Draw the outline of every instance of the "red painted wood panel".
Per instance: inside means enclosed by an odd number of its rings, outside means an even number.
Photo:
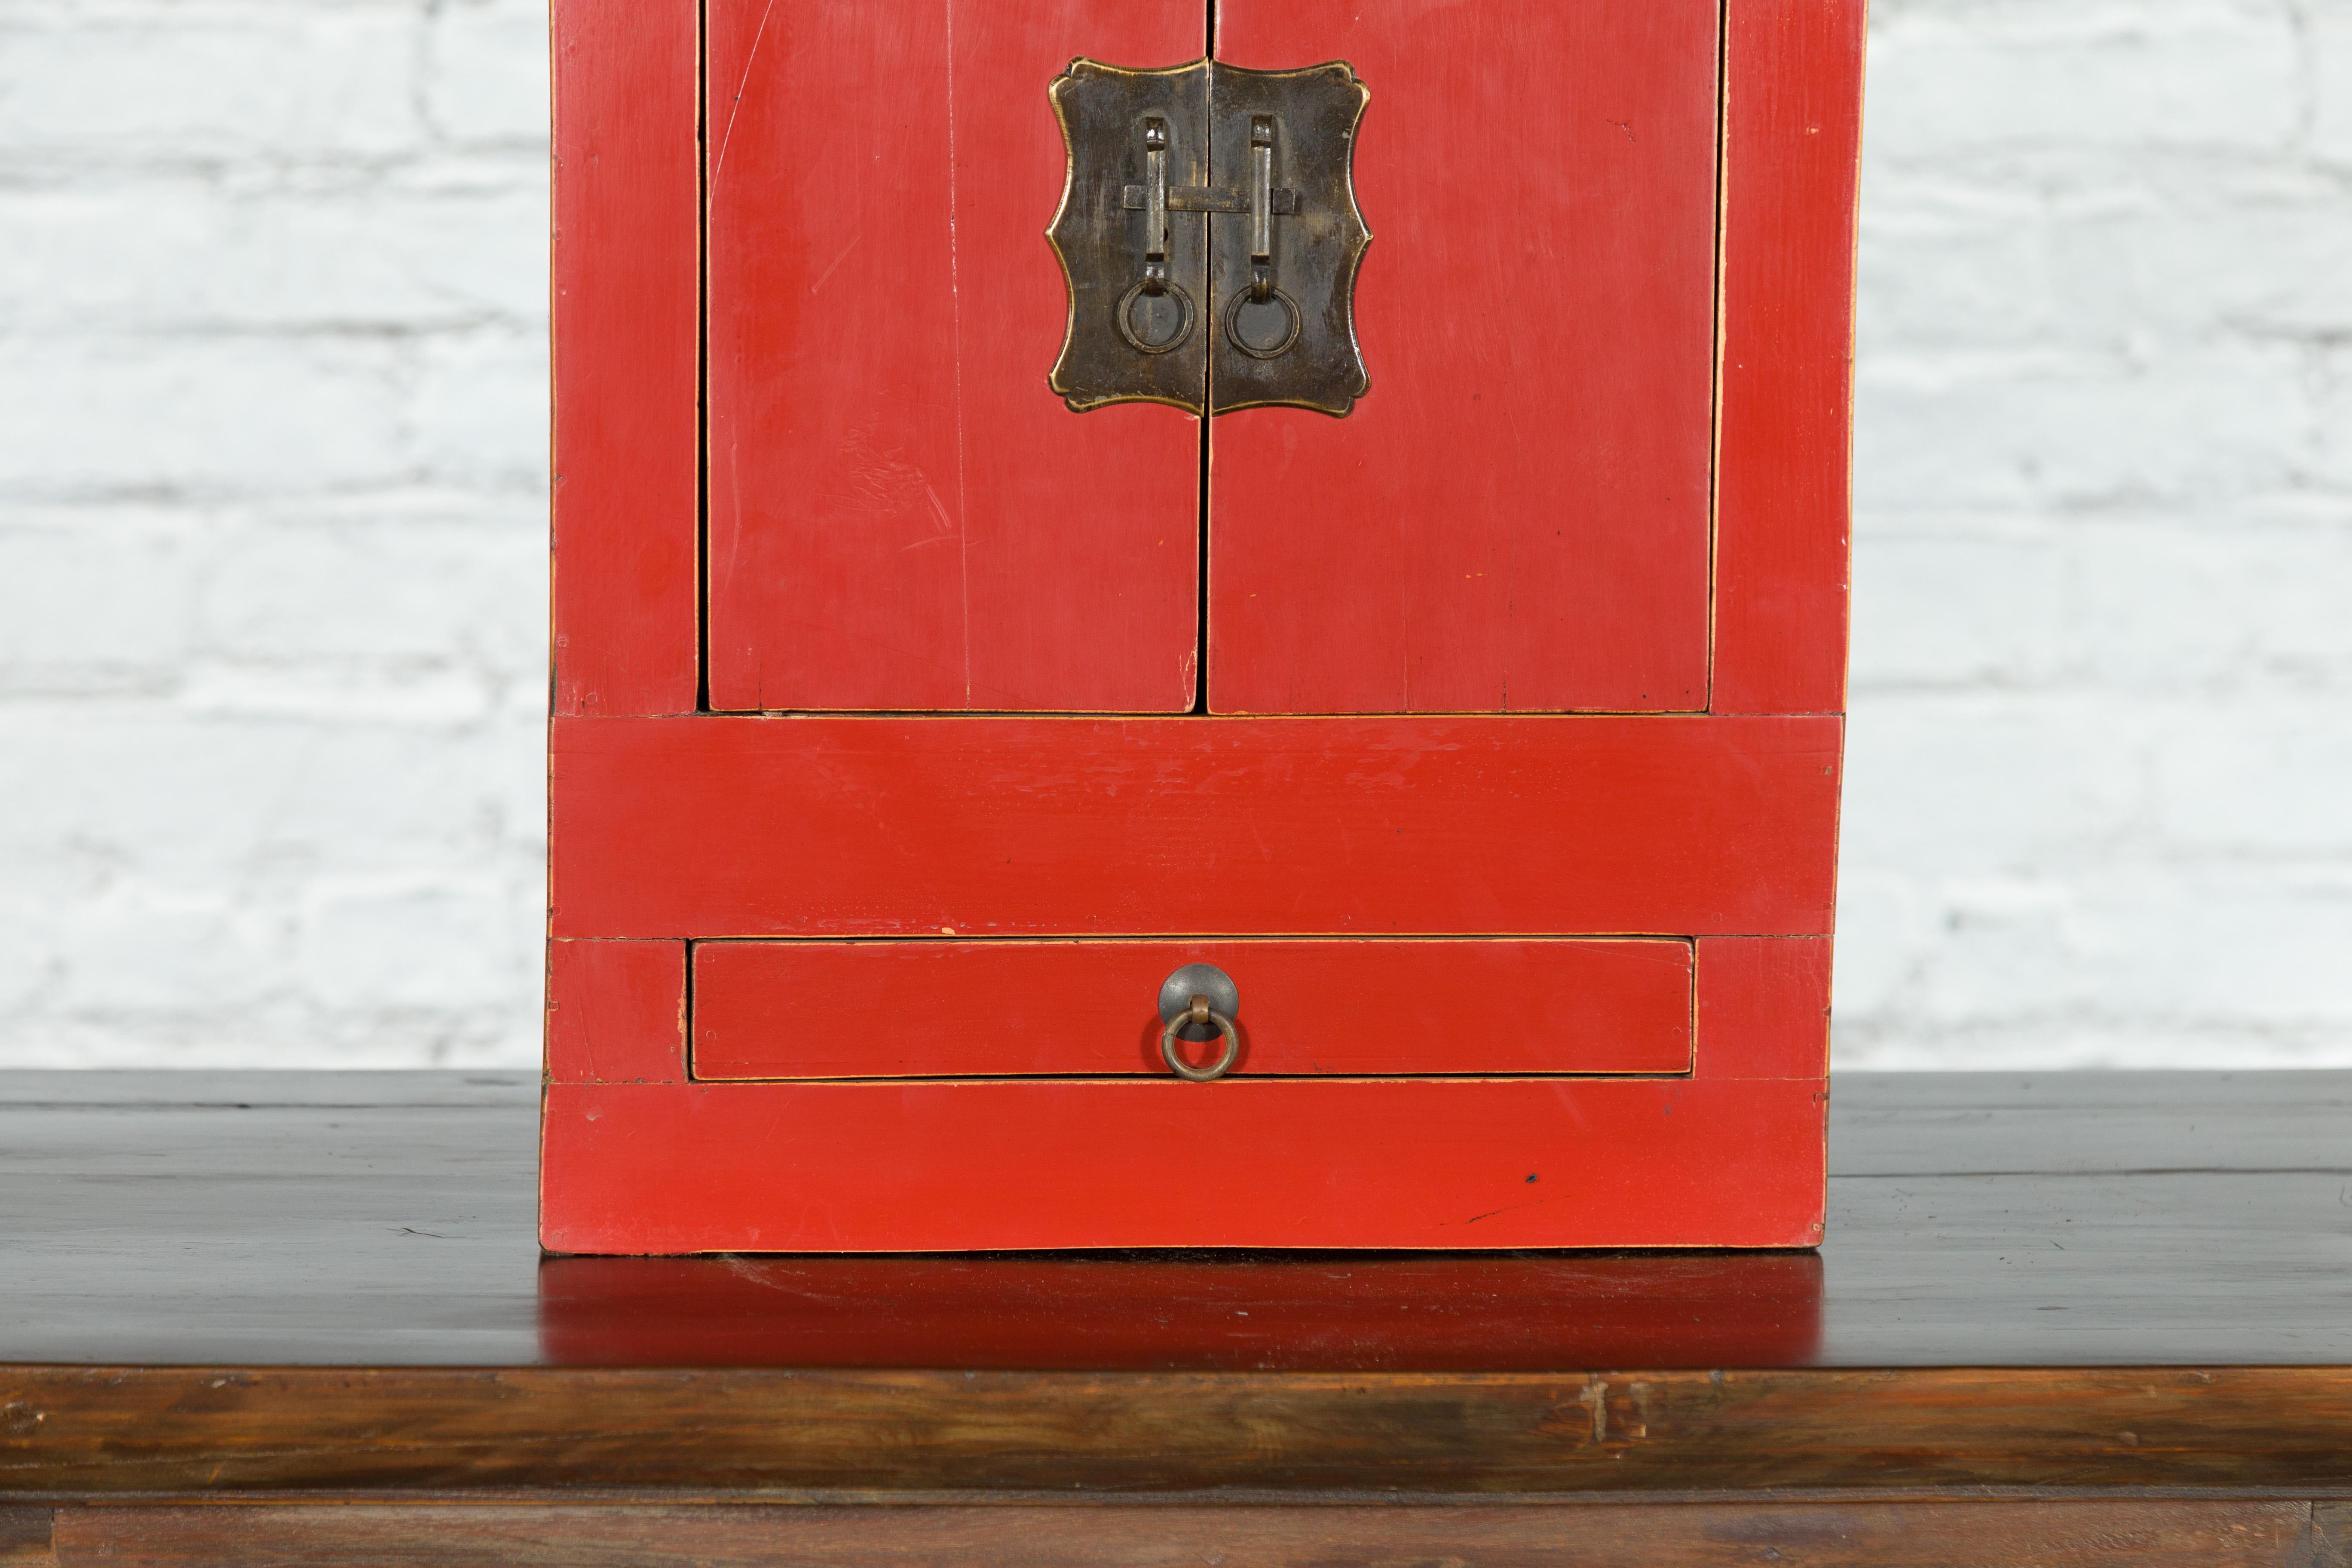
[[[1727,9],[1722,374],[1713,708],[1722,712],[1842,710],[1846,672],[1854,225],[1865,0],[1734,0]]]
[[[685,1020],[687,947],[678,942],[556,940],[548,943],[545,1068],[550,1082],[673,1082],[685,1080],[687,1067]]]
[[[1068,309],[1061,268],[1042,235],[1059,205],[1066,153],[1045,89],[1075,54],[1144,68],[1177,64],[1203,53],[1205,14],[1196,0],[710,0],[709,46],[710,680],[717,709],[1185,710],[1196,696],[1198,422],[1166,405],[1126,405],[1075,416],[1046,387]]]
[[[1827,1074],[1832,941],[1826,936],[1792,938],[1709,938],[1698,943],[1696,1005],[1699,1034],[1696,1069],[1701,1077],[1822,1079]]]
[[[1840,721],[1833,718],[1465,717],[1258,720],[709,718],[556,721],[551,774],[552,917],[556,935],[626,937],[1255,934],[1606,934],[1826,933],[1831,922]]]
[[[1023,1074],[1166,1075],[1156,1004],[1161,984],[1179,965],[1202,961],[1224,968],[1239,989],[1242,1049],[1233,1072],[1265,1075],[1588,1073],[1673,1073],[1689,1070],[1692,1008],[1691,948],[1687,942],[1426,941],[1095,942],[751,942],[698,944],[695,950],[694,1076],[698,1079],[1000,1076]],[[1187,1053],[1194,1060],[1215,1053],[1206,1043]]]
[[[564,714],[658,714],[693,711],[698,702],[698,341],[697,20],[694,0],[553,0],[551,11],[553,141],[551,268],[553,710]]]
[[[1238,66],[1279,68],[1344,57],[1370,89],[1354,165],[1360,204],[1376,237],[1361,268],[1356,311],[1373,389],[1344,420],[1297,410],[1245,411],[1216,421],[1213,435],[1210,702],[1215,712],[1698,710],[1706,708],[1717,104],[1718,0],[1473,0],[1437,8],[1324,0],[1218,0],[1217,54]]]
[[[550,1087],[542,1183],[541,1240],[557,1252],[881,1251],[1136,1246],[1390,1247],[1815,1246],[1823,1196],[1820,1086],[1796,1080],[1703,1081],[1668,1078],[1459,1080],[1228,1079],[1203,1085],[1173,1080]]]

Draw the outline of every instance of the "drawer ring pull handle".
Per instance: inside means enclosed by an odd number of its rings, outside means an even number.
[[[1196,994],[1190,997],[1190,1005],[1164,1026],[1160,1046],[1163,1059],[1173,1073],[1192,1082],[1207,1082],[1223,1076],[1237,1060],[1241,1038],[1233,1018],[1212,1008],[1207,995]],[[1223,1048],[1215,1062],[1196,1068],[1183,1061],[1177,1051],[1178,1036],[1188,1025],[1213,1025],[1222,1037]]]

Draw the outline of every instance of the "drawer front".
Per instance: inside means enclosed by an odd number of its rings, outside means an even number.
[[[698,1079],[1171,1076],[1160,1055],[1160,989],[1171,972],[1187,963],[1213,963],[1231,975],[1239,993],[1237,1076],[1682,1074],[1692,1065],[1692,945],[1677,939],[1225,940],[1123,942],[734,942],[697,943],[693,952],[692,1070]]]

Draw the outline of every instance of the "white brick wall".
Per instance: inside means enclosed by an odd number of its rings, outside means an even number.
[[[10,0],[0,11],[0,1065],[520,1065],[535,1058],[543,847],[545,79],[543,12],[529,0]]]
[[[1856,461],[1855,637],[1836,1029],[1838,1060],[1853,1066],[2352,1065],[2352,0],[1877,0],[1866,114]]]
[[[521,1065],[534,1058],[542,843],[544,18],[529,0],[6,0],[0,24],[0,1064]],[[1839,1059],[1884,1066],[2352,1062],[2352,0],[1877,0],[1865,161],[1853,722],[1839,986]]]

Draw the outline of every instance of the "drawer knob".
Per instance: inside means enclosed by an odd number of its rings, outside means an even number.
[[[1231,977],[1213,964],[1196,963],[1181,967],[1168,977],[1160,990],[1157,1010],[1164,1024],[1160,1046],[1163,1059],[1173,1074],[1191,1081],[1206,1082],[1225,1075],[1237,1058],[1241,1042],[1234,1018],[1238,1009],[1238,992]],[[1179,1039],[1204,1040],[1221,1037],[1223,1048],[1214,1062],[1197,1068],[1187,1063],[1178,1052]]]

